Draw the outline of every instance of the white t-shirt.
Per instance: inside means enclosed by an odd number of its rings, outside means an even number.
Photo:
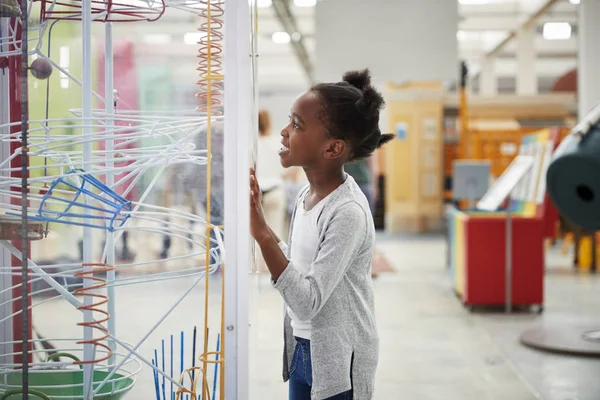
[[[304,198],[308,190],[298,201],[297,209],[294,220],[294,228],[292,234],[292,239],[293,245],[290,252],[291,264],[302,276],[306,276],[310,272],[313,260],[316,254],[319,241],[319,234],[317,225],[317,221],[322,209],[327,201],[329,197],[323,199],[309,211],[305,211],[304,202]],[[291,319],[291,324],[294,336],[310,340],[311,334],[311,321],[300,321],[288,305],[287,312]]]
[[[275,135],[268,135],[266,136],[259,136],[257,144],[256,174],[259,183],[263,191],[268,191],[283,185],[283,174],[284,170],[280,163],[279,150],[281,147],[280,137]]]

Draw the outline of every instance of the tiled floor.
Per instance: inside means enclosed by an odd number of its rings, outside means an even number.
[[[422,238],[381,238],[379,248],[393,264],[396,272],[382,274],[375,281],[378,321],[381,338],[380,364],[376,384],[376,399],[427,400],[600,400],[600,359],[581,359],[536,352],[520,345],[518,338],[523,330],[542,324],[596,323],[600,329],[600,280],[596,277],[554,273],[559,267],[568,267],[569,259],[551,252],[548,263],[551,268],[546,281],[546,306],[543,315],[468,314],[452,292],[444,262],[446,249],[442,237]],[[252,400],[287,399],[287,386],[280,381],[282,301],[264,276],[260,283],[254,307],[258,317],[251,346],[253,361],[250,382]],[[192,282],[185,280],[118,288],[116,295],[120,306],[117,313],[117,333],[126,341],[135,344]],[[160,340],[183,329],[190,333],[194,324],[202,326],[203,310],[199,308],[204,290],[199,287],[174,311],[139,350],[150,359],[153,349],[160,347]],[[36,308],[34,316],[38,329],[45,335],[51,337],[75,336],[79,332],[77,312],[63,302],[50,302]],[[144,367],[127,399],[150,400],[155,398],[152,376],[148,368]],[[210,311],[211,326],[218,327],[218,296],[213,296]],[[214,292],[219,278],[210,279]]]

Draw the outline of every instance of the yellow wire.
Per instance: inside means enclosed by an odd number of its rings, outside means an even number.
[[[211,132],[212,124],[212,106],[211,101],[212,93],[211,72],[212,74],[211,55],[212,34],[211,25],[211,16],[212,4],[210,0],[207,3],[207,70],[205,79],[208,79],[206,100],[207,106],[207,155],[208,159],[207,168],[207,188],[206,192],[207,198],[206,212],[207,216],[206,225],[205,248],[205,302],[204,337],[203,370],[207,371],[208,334],[207,336],[208,326],[209,285],[210,246],[211,220],[211,174],[212,152],[212,136]]]
[[[202,374],[203,388],[202,393],[202,397],[208,399],[210,398],[208,390],[208,386],[207,377],[204,371],[201,367],[193,367],[183,371],[182,375],[180,377],[179,384],[183,386],[185,376],[186,372],[190,379],[191,385],[191,389],[184,388],[182,389],[178,389],[176,393],[176,400],[180,400],[181,393],[187,393],[191,395],[192,399],[197,399],[197,382]],[[202,373],[200,373],[194,378],[191,372],[197,370]]]

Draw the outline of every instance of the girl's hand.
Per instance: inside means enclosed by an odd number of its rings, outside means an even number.
[[[256,241],[259,242],[264,239],[269,237],[271,234],[267,224],[265,220],[262,205],[262,193],[256,178],[255,172],[252,167],[250,170],[250,230],[251,234]]]

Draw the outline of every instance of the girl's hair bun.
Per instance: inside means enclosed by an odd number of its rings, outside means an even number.
[[[371,75],[369,69],[362,69],[364,70],[350,71],[346,72],[343,76],[343,81],[358,89],[362,92],[362,96],[355,103],[356,107],[361,114],[368,118],[378,118],[379,110],[384,106],[384,100],[380,93],[371,85]]]
[[[348,83],[353,86],[362,91],[371,86],[371,77],[369,69],[364,69],[357,71],[350,71],[346,72],[343,76],[343,81]]]
[[[380,112],[385,103],[382,94],[373,87],[371,81],[371,75],[369,69],[349,71],[343,75],[342,81],[333,83],[322,83],[314,85],[310,90],[319,96],[325,112],[324,120],[326,124],[329,135],[349,142],[351,149],[350,161],[367,158],[377,149],[394,138],[394,134],[382,134],[379,128],[379,120]]]
[[[379,140],[377,146],[377,148],[379,148],[383,146],[385,144],[394,139],[395,135],[390,133],[385,133],[387,134],[382,134],[379,136]]]
[[[376,89],[371,86],[369,86],[363,90],[361,98],[356,102],[356,106],[359,111],[367,118],[378,118],[380,109],[384,106],[384,100],[380,93]]]

